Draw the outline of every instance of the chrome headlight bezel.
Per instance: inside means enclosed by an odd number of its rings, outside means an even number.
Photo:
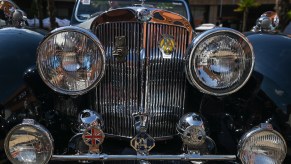
[[[24,119],[22,123],[17,125],[10,130],[7,135],[4,142],[4,147],[5,153],[10,162],[15,163],[15,162],[17,163],[10,152],[10,147],[9,143],[12,136],[13,134],[14,136],[16,132],[22,128],[30,128],[34,129],[39,132],[38,133],[42,134],[41,138],[43,137],[47,138],[43,140],[46,140],[45,146],[44,143],[43,142],[41,146],[44,146],[46,147],[41,149],[46,149],[48,153],[47,158],[41,163],[48,163],[53,154],[54,148],[53,141],[54,141],[51,135],[48,130],[41,125],[37,123],[32,119]],[[30,134],[28,133],[28,131],[26,135]],[[34,132],[29,132],[32,133]],[[36,162],[37,163],[40,161]],[[19,160],[18,162],[20,162]]]
[[[80,95],[84,94],[88,92],[98,84],[101,80],[105,73],[105,64],[106,60],[105,55],[105,51],[101,43],[97,37],[92,33],[89,30],[74,26],[65,26],[67,27],[62,27],[54,30],[47,35],[42,41],[39,46],[37,50],[37,65],[38,71],[42,79],[45,83],[48,86],[53,90],[59,93],[65,94],[68,95]],[[102,62],[102,66],[98,66],[100,67],[100,72],[94,82],[84,89],[78,90],[67,90],[56,86],[51,83],[46,77],[43,70],[41,63],[40,53],[44,47],[45,43],[57,35],[62,33],[66,33],[67,32],[71,32],[78,33],[85,36],[87,38],[91,40],[97,47],[98,51],[100,51],[100,56],[98,56]]]
[[[246,163],[243,159],[245,149],[244,148],[249,141],[250,143],[249,139],[250,141],[254,136],[264,132],[269,133],[275,136],[282,141],[283,146],[282,151],[286,152],[281,154],[284,156],[280,161],[274,161],[277,162],[282,163],[287,154],[287,146],[286,142],[281,134],[272,128],[272,125],[267,123],[261,123],[260,126],[255,127],[250,130],[243,135],[239,141],[238,146],[238,157],[241,161],[242,163]],[[266,140],[270,140],[270,137],[261,137],[261,138]],[[260,155],[264,156],[266,155],[261,154],[257,154],[255,155]],[[266,156],[267,157],[269,158],[269,156]]]
[[[222,96],[231,94],[236,92],[246,84],[252,73],[254,66],[255,59],[254,54],[253,48],[251,44],[246,37],[241,33],[233,29],[227,28],[216,28],[209,30],[199,34],[193,40],[187,51],[187,55],[185,67],[186,72],[186,76],[191,85],[195,86],[197,89],[204,93],[217,96]],[[240,76],[245,78],[244,79],[240,79],[234,82],[228,87],[227,87],[220,89],[209,86],[208,86],[201,81],[197,75],[197,69],[195,68],[193,73],[192,63],[194,62],[195,64],[197,54],[195,54],[196,49],[208,39],[212,37],[216,37],[220,35],[223,36],[231,36],[236,37],[237,41],[239,41],[240,45],[242,45],[242,49],[245,56],[249,56],[251,60],[250,66],[247,71],[245,71],[243,75]]]

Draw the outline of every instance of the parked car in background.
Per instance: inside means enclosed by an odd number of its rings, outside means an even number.
[[[289,110],[287,60],[289,37],[280,36],[258,25],[256,33],[244,34],[229,28],[214,28],[197,34],[191,23],[191,14],[186,0],[145,1],[127,1],[77,0],[71,20],[72,26],[55,29],[44,37],[28,31],[21,27],[0,29],[0,35],[11,34],[4,39],[0,37],[2,43],[0,65],[4,71],[1,75],[1,97],[0,138],[2,159],[14,163],[40,163],[74,161],[79,162],[106,161],[110,162],[119,161],[146,163],[150,162],[165,163],[213,162],[270,163],[282,163],[286,157],[289,140]],[[282,47],[276,49],[267,40],[278,38],[274,45]],[[273,18],[266,15],[269,22],[274,23]],[[37,61],[35,63],[24,62],[24,59]],[[23,78],[17,75],[11,71],[23,74]],[[263,45],[269,43],[266,49]],[[30,55],[23,58],[24,54]]]

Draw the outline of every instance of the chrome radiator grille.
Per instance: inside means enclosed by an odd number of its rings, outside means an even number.
[[[156,138],[175,135],[176,133],[176,124],[184,112],[186,81],[184,70],[184,59],[186,52],[186,47],[189,35],[186,29],[178,26],[135,22],[120,22],[116,23],[99,24],[93,31],[101,41],[106,51],[106,73],[96,90],[96,108],[98,112],[102,114],[105,122],[105,132],[109,134],[125,137],[134,137],[134,120],[133,113],[144,112],[149,113],[149,126],[148,130],[149,134]],[[161,52],[158,47],[161,39],[164,35],[169,35],[174,36],[176,44],[176,48],[170,59],[163,58]],[[117,36],[125,36],[128,53],[125,61],[118,61],[112,54],[115,44],[115,40]]]

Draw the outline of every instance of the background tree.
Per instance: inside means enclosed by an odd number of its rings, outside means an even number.
[[[290,7],[289,0],[278,0],[276,1],[276,5],[275,9],[278,15],[280,20],[279,23],[279,28],[282,30],[286,29],[285,28],[288,24],[291,18],[288,16],[291,16],[291,13],[289,13],[290,11]]]
[[[246,29],[246,25],[248,14],[250,8],[258,7],[260,4],[254,0],[240,0],[237,5],[239,6],[233,11],[238,12],[243,12],[243,16],[242,31],[244,32]]]
[[[51,29],[49,30],[51,30],[57,27],[56,19],[55,10],[55,5],[54,0],[47,0],[48,10],[48,15],[50,19],[50,25]]]
[[[39,27],[42,28],[43,28],[43,22],[42,21],[44,16],[43,13],[43,0],[35,0],[35,2],[37,5],[36,4],[37,9],[37,13],[39,21]]]

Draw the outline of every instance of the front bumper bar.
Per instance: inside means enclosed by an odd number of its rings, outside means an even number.
[[[53,155],[51,159],[53,161],[105,161],[130,160],[139,160],[154,161],[152,160],[159,161],[171,160],[176,161],[214,161],[212,160],[219,161],[232,161],[236,160],[236,156],[234,155],[206,155],[190,154],[170,155],[117,155],[97,154],[88,154],[84,155]]]

